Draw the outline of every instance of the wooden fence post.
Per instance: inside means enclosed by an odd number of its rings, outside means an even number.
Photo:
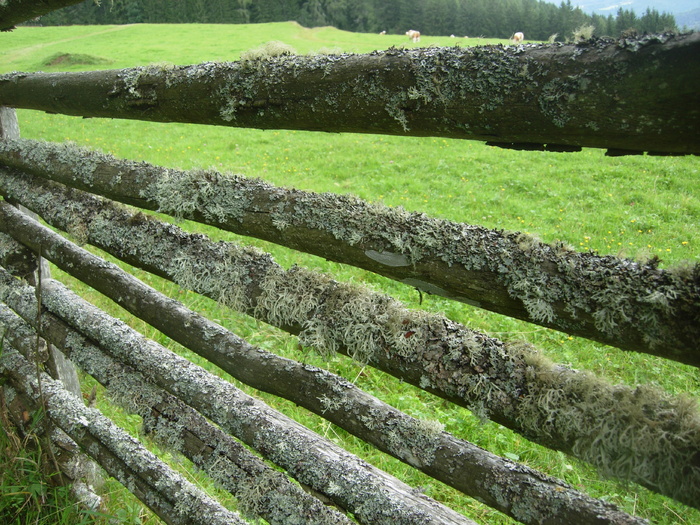
[[[76,367],[67,359],[61,351],[50,345],[49,350],[49,366],[50,372],[53,377],[62,381],[66,389],[81,399],[81,392],[79,380]],[[4,107],[0,107],[0,139],[15,139],[20,137],[20,131],[16,111],[12,108]],[[50,277],[50,273],[48,262],[39,256],[37,271],[34,278],[38,282],[40,278],[46,278]],[[20,210],[36,219],[38,216],[22,206],[17,206]]]
[[[69,478],[73,480],[73,492],[76,498],[89,507],[95,508],[101,505],[101,498],[93,492],[95,486],[102,486],[102,477],[96,464],[85,456],[75,455],[76,461],[73,461],[73,473],[84,475],[85,479],[74,479],[69,474]],[[82,400],[81,388],[76,366],[57,348],[53,345],[47,343],[48,357],[48,370],[51,376],[61,381],[66,390]],[[0,106],[0,141],[19,138],[20,130],[16,112],[13,108]],[[39,285],[42,278],[50,278],[50,272],[48,261],[37,255],[36,269],[33,276],[34,284]],[[64,442],[71,440],[66,435],[49,431],[45,437],[54,443],[58,439]],[[38,219],[37,215],[18,204],[19,209],[34,219]],[[62,470],[69,462],[62,463]],[[77,447],[73,450],[77,453]]]

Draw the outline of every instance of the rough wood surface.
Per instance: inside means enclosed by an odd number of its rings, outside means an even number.
[[[388,297],[355,287],[349,287],[296,267],[284,273],[269,257],[223,243],[213,244],[201,235],[187,235],[174,227],[144,218],[132,218],[111,214],[91,217],[90,224],[97,225],[100,246],[111,251],[129,237],[128,260],[132,263],[141,258],[141,266],[178,281],[212,297],[245,297],[256,304],[248,309],[255,317],[300,335],[306,344],[361,357],[382,370],[492,419],[540,443],[590,461],[608,474],[633,480],[692,505],[697,501],[700,469],[676,470],[692,461],[700,449],[700,430],[695,419],[697,409],[652,389],[610,385],[593,376],[550,363],[528,347],[508,345],[439,316],[409,310]],[[46,250],[56,262],[128,307],[137,297],[112,287],[117,280],[98,277],[99,268],[79,270],[80,264],[65,248]],[[32,247],[41,239],[46,246],[51,245],[45,233],[12,220],[10,206],[0,207],[8,231]],[[193,326],[191,321],[170,324],[154,315],[143,315],[177,339],[190,336],[189,332],[176,327]],[[243,381],[257,381],[268,391],[272,383],[283,396],[285,382],[279,376],[256,378],[254,372]],[[209,352],[205,356],[240,378],[241,367]],[[613,436],[634,427],[635,446],[617,441]],[[314,384],[312,374],[307,382],[295,380],[290,385]],[[101,205],[94,201],[88,208],[95,211]],[[195,282],[190,279],[194,274],[206,277]],[[91,239],[86,228],[83,239]],[[647,439],[650,432],[658,438]]]
[[[140,442],[118,427],[96,409],[88,408],[77,398],[65,389],[60,381],[54,380],[46,374],[41,373],[41,388],[36,377],[36,371],[22,355],[8,345],[0,358],[0,371],[11,379],[13,386],[39,404],[46,407],[49,417],[109,473],[130,489],[139,499],[169,524],[233,525],[246,523],[236,515],[213,500],[147,450]]]
[[[350,520],[332,508],[324,505],[278,471],[269,466],[238,442],[210,423],[200,414],[180,400],[154,385],[140,373],[121,363],[50,313],[46,313],[42,321],[42,331],[87,373],[91,375],[107,388],[111,398],[127,410],[144,417],[144,429],[170,449],[182,453],[213,479],[238,498],[239,507],[246,515],[263,518],[272,525],[306,524],[310,525],[351,524]],[[7,329],[5,340],[23,354],[31,353],[33,329],[4,303],[0,303],[0,326]],[[31,304],[14,305],[27,315]]]
[[[547,245],[522,232],[507,232],[443,220],[369,203],[350,197],[289,190],[239,176],[227,176],[217,172],[179,171],[115,158],[71,146],[30,141],[0,142],[0,163],[129,204],[205,223],[376,272],[422,290],[627,350],[652,354],[696,366],[700,366],[700,325],[694,321],[700,317],[700,269],[668,270],[658,269],[653,262],[643,263],[590,253],[580,253],[561,245]],[[42,208],[59,205],[50,199],[38,199],[38,189],[28,189],[28,178],[8,172],[0,177],[0,192],[41,202]],[[87,218],[74,220],[92,230],[96,228]],[[63,200],[67,212],[73,207],[67,200]]]
[[[183,401],[282,468],[299,481],[326,495],[353,513],[360,523],[414,524],[469,524],[473,522],[360,459],[236,388],[230,383],[210,373],[137,333],[125,324],[111,317],[67,290],[57,281],[49,280],[44,285],[42,300],[49,310],[105,349],[114,357],[148,377],[157,385]],[[0,296],[30,323],[29,310],[20,307],[34,302],[32,290],[19,288],[17,281],[1,269],[2,282]]]
[[[576,44],[395,49],[360,55],[297,56],[286,55],[227,63],[208,63],[184,67],[152,66],[119,70],[70,73],[16,73],[0,76],[0,104],[87,117],[125,118],[167,122],[186,122],[267,129],[288,129],[423,136],[439,136],[488,141],[514,147],[575,150],[581,147],[607,148],[614,152],[628,151],[685,154],[700,154],[700,77],[700,33],[681,35],[664,34],[617,40],[596,39]]]
[[[5,0],[0,3],[0,31],[9,31],[13,29],[15,25],[31,20],[55,10],[81,2],[82,0]]]

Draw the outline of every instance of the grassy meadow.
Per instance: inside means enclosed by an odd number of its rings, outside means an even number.
[[[643,260],[658,255],[662,267],[700,262],[700,159],[693,157],[604,157],[604,151],[589,149],[570,154],[508,151],[473,142],[446,139],[231,129],[209,126],[79,118],[18,110],[22,137],[75,143],[124,157],[176,168],[211,168],[260,178],[277,185],[321,192],[352,193],[366,200],[486,227],[528,232],[547,242],[562,240],[578,249]],[[418,45],[401,35],[354,34],[330,28],[307,29],[291,22],[259,25],[154,25],[23,28],[0,34],[0,71],[71,71],[128,67],[153,63],[184,64],[237,59],[241,53],[273,40],[283,41],[301,53],[363,52],[395,46],[465,46],[491,44],[497,40],[424,36]],[[489,450],[566,480],[575,487],[656,523],[700,523],[700,513],[637,486],[601,478],[593,468],[563,454],[545,449],[493,423],[483,423],[466,411],[341,356],[328,361],[298,349],[294,338],[140,271],[134,271],[142,279],[266,349],[327,368],[350,379],[369,392],[415,417],[440,420],[448,431]],[[296,263],[332,274],[340,280],[357,282],[397,297],[411,307],[441,312],[457,321],[505,340],[528,340],[558,362],[594,372],[614,382],[654,384],[676,394],[700,397],[700,374],[693,368],[642,354],[633,354],[433,296],[420,297],[412,288],[372,274],[265,243],[189,223],[179,223],[183,228],[200,230],[216,239],[237,240],[264,248],[286,267]],[[505,524],[514,522],[383,454],[337,428],[287,402],[256,394],[306,425],[481,523]],[[107,512],[125,523],[157,523],[117,482],[107,480]],[[125,319],[152,338],[184,354],[203,366],[207,365],[148,326],[115,308],[111,303],[58,271],[54,272],[93,301]],[[98,406],[127,430],[139,434],[139,420],[110,405],[103,390],[98,390]],[[152,446],[206,490],[216,491],[203,476],[189,469],[186,461]],[[84,378],[85,390],[92,390],[92,379]],[[236,506],[230,497],[224,503]]]

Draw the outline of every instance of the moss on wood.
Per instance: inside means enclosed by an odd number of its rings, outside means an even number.
[[[125,118],[169,122],[174,121],[268,129],[296,129],[423,136],[439,136],[490,141],[503,144],[524,143],[553,150],[572,150],[587,146],[621,150],[698,154],[699,116],[685,109],[700,104],[695,86],[700,79],[697,57],[700,40],[697,34],[681,35],[662,34],[618,41],[597,39],[568,44],[392,49],[361,55],[348,54],[301,56],[285,50],[271,54],[264,50],[237,62],[211,63],[172,67],[149,66],[113,71],[70,73],[17,73],[0,76],[0,104],[92,117]],[[514,127],[514,118],[523,124]]]
[[[188,235],[169,225],[161,231],[156,220],[118,219],[119,214],[104,203],[85,206],[101,247],[120,255],[123,237],[135,240],[127,250],[139,253],[143,265],[169,277],[174,256],[190,259],[193,269],[219,267],[225,254],[223,267],[234,267],[247,276],[246,294],[251,298],[249,311],[259,318],[299,333],[302,340],[326,351],[344,351],[416,385],[470,408],[475,412],[517,430],[533,440],[595,462],[603,469],[615,469],[616,474],[686,501],[694,501],[700,470],[683,471],[684,483],[679,483],[680,472],[670,470],[669,460],[677,466],[692,464],[698,453],[697,408],[688,409],[688,403],[657,392],[655,405],[645,401],[650,408],[642,411],[637,403],[616,403],[617,398],[639,399],[640,389],[610,385],[588,375],[550,363],[529,346],[508,345],[436,315],[408,309],[393,299],[355,286],[344,285],[296,266],[284,272],[269,258],[222,243],[211,244],[202,235]],[[641,430],[632,435],[632,447],[613,439],[616,433],[635,426]],[[95,213],[101,208],[110,211],[98,221]],[[227,258],[237,253],[245,255],[236,261]],[[54,197],[60,215],[60,200]],[[648,440],[648,431],[657,437]],[[580,392],[595,392],[585,397]],[[646,474],[639,476],[641,465]]]
[[[12,166],[130,204],[217,226],[244,235],[250,235],[386,275],[416,288],[628,350],[645,352],[699,366],[700,356],[696,342],[700,337],[700,326],[693,321],[700,316],[700,271],[697,266],[682,271],[658,269],[654,261],[642,262],[575,251],[560,243],[546,244],[525,233],[494,230],[432,218],[426,215],[369,203],[353,197],[278,188],[258,180],[210,171],[180,171],[115,159],[103,154],[69,146],[30,141],[9,141],[0,145],[0,159]],[[6,193],[27,193],[20,180],[8,173],[3,179]],[[83,237],[84,220],[68,220],[70,231],[79,238]],[[206,287],[217,286],[217,280],[206,267],[198,269],[211,281]],[[230,287],[216,298],[222,299],[234,289]],[[246,298],[230,297],[231,305]],[[182,267],[182,276],[195,269]]]

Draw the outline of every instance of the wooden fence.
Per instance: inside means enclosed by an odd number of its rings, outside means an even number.
[[[509,344],[438,315],[408,308],[395,299],[297,266],[286,270],[260,251],[186,232],[132,206],[249,235],[380,273],[416,288],[627,349],[699,365],[700,273],[696,267],[684,273],[546,244],[524,234],[496,231],[371,205],[355,198],[290,190],[212,171],[181,171],[120,159],[68,145],[20,139],[12,111],[4,108],[0,122],[0,264],[0,328],[4,334],[0,370],[7,379],[4,400],[15,413],[43,407],[63,441],[65,475],[81,488],[85,472],[68,469],[74,455],[87,454],[168,523],[243,523],[245,519],[204,494],[95,409],[87,407],[35,364],[51,360],[38,335],[105,386],[120,404],[144,418],[144,428],[191,461],[237,499],[243,516],[275,523],[472,523],[461,515],[357,457],[96,308],[35,267],[42,256],[243,383],[294,402],[414,468],[524,523],[645,523],[554,478],[495,455],[444,431],[440,424],[412,418],[326,370],[287,359],[253,345],[60,235],[56,229],[125,261],[297,336],[302,344],[328,354],[343,353],[507,427],[533,441],[589,462],[606,474],[634,482],[700,509],[700,417],[694,403],[649,388],[613,385],[593,375],[557,365],[529,346]],[[260,114],[236,125],[258,125],[281,94],[256,95],[234,69],[305,68],[300,57],[291,65],[281,57],[220,68],[202,64],[194,71],[149,69],[52,75],[14,74],[0,78],[0,104],[93,116],[92,107],[106,117],[151,119],[154,114],[170,115],[189,95],[168,96],[167,90],[185,84],[191,93],[203,89],[248,90],[235,108],[227,98],[219,124],[231,124],[249,110]],[[658,46],[697,51],[698,38],[665,37],[638,47]],[[656,140],[656,152],[693,153],[698,144],[679,135],[669,147]],[[403,57],[414,72],[434,58],[434,50]],[[359,68],[360,58],[328,58],[324,75],[333,77],[336,62]],[[400,109],[409,121],[431,102],[423,92],[420,105]],[[615,150],[646,149],[644,135],[635,142],[614,143]],[[41,224],[13,205],[25,206],[54,229]],[[697,114],[683,120],[697,139]],[[393,83],[405,65],[385,66]],[[552,105],[539,105],[544,117],[555,120]],[[320,68],[316,58],[307,60],[310,71]],[[687,69],[697,76],[697,59]],[[193,108],[185,118],[199,119]],[[316,109],[327,119],[329,108]],[[543,144],[551,140],[543,127]],[[434,129],[447,129],[444,119]]]

